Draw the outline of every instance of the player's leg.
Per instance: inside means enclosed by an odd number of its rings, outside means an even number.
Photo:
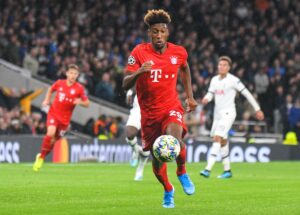
[[[227,139],[224,139],[222,142],[221,150],[222,161],[224,169],[224,172],[217,178],[231,178],[232,176],[231,168],[230,167],[229,150],[229,143]]]
[[[136,127],[129,125],[127,125],[126,128],[126,141],[132,148],[132,155],[130,160],[130,164],[133,168],[134,167],[137,165],[138,161],[139,152],[141,147],[137,144],[137,139],[138,129]]]
[[[214,115],[214,119],[213,124],[211,129],[211,133],[210,134],[212,138],[213,136],[213,142],[211,148],[210,153],[207,158],[207,164],[204,170],[200,171],[200,175],[207,178],[210,176],[210,172],[216,161],[217,155],[219,154],[220,148],[221,147],[220,140],[219,141],[217,137],[215,140],[215,133],[218,126],[219,120],[216,115],[215,117]]]
[[[225,139],[223,142],[221,149],[221,153],[223,165],[224,167],[224,171],[229,171],[231,169],[230,166],[229,151],[229,141]]]
[[[160,160],[157,160],[153,154],[153,149],[152,151],[153,144],[156,138],[162,134],[162,115],[158,115],[160,116],[153,117],[153,119],[142,118],[142,128],[141,132],[143,145],[143,149],[147,151],[148,150],[151,152],[152,156],[152,169],[154,174],[158,180],[163,186],[164,188],[163,207],[168,208],[173,208],[175,207],[174,200],[174,194],[175,190],[173,186],[170,182],[168,178],[167,171],[167,164],[159,161]]]
[[[221,146],[220,150],[222,158],[222,162],[224,167],[224,171],[220,176],[219,174],[218,178],[230,178],[232,177],[232,173],[230,168],[229,149],[228,137],[228,133],[230,129],[231,128],[236,116],[236,113],[234,112],[228,112],[227,114],[223,116],[223,122],[222,124],[224,129],[222,130],[225,132],[219,131],[220,136],[222,136]]]
[[[171,135],[178,139],[180,143],[181,148],[180,153],[178,156],[176,160],[177,166],[177,175],[180,182],[183,187],[185,193],[189,195],[192,195],[195,191],[195,187],[193,183],[186,172],[186,165],[185,167],[186,159],[186,148],[185,144],[182,140],[183,127],[179,124],[174,122],[172,122],[167,125],[166,132],[166,134]]]
[[[143,151],[141,146],[139,146],[141,149],[139,153],[139,160],[138,165],[135,176],[134,180],[139,181],[143,180],[143,175],[144,169],[150,155],[150,151]]]
[[[159,182],[163,185],[165,192],[164,191],[163,207],[168,208],[173,208],[175,207],[174,200],[174,194],[175,190],[173,186],[169,181],[167,174],[167,164],[159,161],[153,155],[153,151],[152,153],[152,159],[153,157],[152,164],[152,168],[155,175]]]
[[[47,132],[43,139],[43,141],[41,147],[41,152],[38,154],[37,154],[35,162],[33,166],[33,170],[36,171],[38,171],[42,166],[44,162],[45,157],[50,153],[53,147],[53,145],[57,128],[55,125],[51,125],[47,127]]]
[[[210,176],[210,172],[212,169],[216,161],[218,155],[219,155],[221,147],[222,137],[218,136],[214,136],[213,139],[214,142],[213,143],[211,149],[210,155],[209,155],[207,160],[207,164],[204,170],[201,171],[200,174],[201,175],[207,178]]]

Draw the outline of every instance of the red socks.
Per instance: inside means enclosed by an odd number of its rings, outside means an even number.
[[[167,172],[167,167],[166,163],[158,163],[158,161],[153,161],[152,164],[153,171],[156,177],[164,187],[165,191],[170,192],[173,188],[171,184],[168,179]]]
[[[159,181],[164,187],[165,191],[170,192],[173,188],[171,183],[169,182],[167,174],[167,164],[165,163],[160,163],[157,161],[153,160],[152,165],[153,171],[156,177]],[[179,155],[176,160],[177,166],[177,177],[186,173],[185,162],[186,164],[186,147],[184,144],[184,146],[181,150]]]
[[[45,135],[43,139],[43,140],[41,148],[41,153],[40,157],[43,159],[45,159],[45,158],[51,151],[54,145],[53,143],[52,145],[52,137]]]
[[[178,176],[182,175],[186,173],[185,162],[186,164],[186,146],[184,145],[181,149],[180,153],[177,158],[176,160],[177,166],[177,176]]]

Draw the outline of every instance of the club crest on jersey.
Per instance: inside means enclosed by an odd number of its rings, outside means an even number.
[[[130,65],[134,65],[136,61],[134,57],[132,56],[133,55],[129,56],[128,61],[129,66]]]
[[[170,59],[172,65],[173,63],[173,65],[177,64],[177,57],[175,56],[171,56]]]
[[[75,90],[73,89],[71,89],[70,94],[73,95],[75,94]]]

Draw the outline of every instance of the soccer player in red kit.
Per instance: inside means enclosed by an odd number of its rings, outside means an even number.
[[[68,66],[66,73],[66,80],[59,80],[54,83],[48,90],[46,94],[45,98],[42,104],[45,107],[49,107],[52,93],[56,92],[54,100],[50,107],[47,117],[47,132],[43,139],[41,148],[41,152],[37,154],[35,162],[33,166],[33,171],[38,171],[42,167],[45,158],[51,151],[53,149],[54,143],[62,137],[66,131],[69,125],[71,119],[72,113],[76,105],[80,105],[85,107],[89,107],[89,100],[84,91],[84,87],[76,81],[79,75],[79,69],[77,65],[73,64]]]
[[[181,151],[176,160],[177,166],[177,175],[186,194],[190,195],[195,192],[195,188],[186,172],[185,164],[186,160],[186,147],[182,139],[185,134],[187,129],[183,121],[184,110],[178,98],[176,87],[178,70],[179,71],[186,95],[186,112],[192,111],[196,108],[197,104],[193,97],[191,82],[190,70],[187,61],[188,55],[184,47],[167,42],[169,34],[168,25],[171,21],[170,15],[165,10],[149,10],[145,16],[144,21],[148,26],[148,35],[152,42],[136,45],[128,59],[128,64],[123,82],[124,89],[128,90],[136,84],[136,90],[141,111],[141,120],[143,151],[152,151],[152,146],[156,138],[164,134],[172,135],[180,141]],[[163,186],[165,191],[164,194],[163,207],[167,208],[171,208],[175,207],[174,200],[174,186],[169,182],[167,174],[167,164],[159,161],[153,156],[152,166],[154,174]]]

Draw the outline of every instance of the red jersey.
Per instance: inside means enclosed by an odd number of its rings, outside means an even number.
[[[50,108],[49,113],[49,114],[53,115],[63,124],[69,124],[74,108],[77,105],[73,104],[73,103],[75,99],[80,98],[84,101],[87,100],[87,96],[85,94],[84,88],[81,84],[77,83],[77,82],[70,86],[67,85],[67,81],[65,80],[57,80],[51,87],[52,91],[57,91],[55,98]]]
[[[151,44],[152,43],[143,43],[135,47],[128,59],[127,71],[132,72],[136,72],[140,68],[143,63],[148,61],[152,62],[152,70],[143,74],[136,80],[136,89],[139,103],[142,115],[151,117],[151,114],[155,114],[172,107],[173,106],[181,105],[176,88],[178,72],[178,70],[182,65],[186,66],[188,55],[184,47],[169,43],[167,43],[167,47],[164,53],[161,54],[155,51]]]

